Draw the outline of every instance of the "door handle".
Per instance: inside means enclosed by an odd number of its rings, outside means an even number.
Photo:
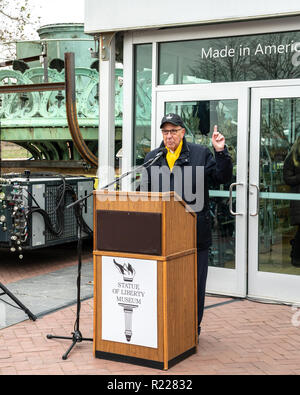
[[[239,213],[233,212],[233,194],[233,188],[237,186],[242,186],[245,184],[241,183],[234,183],[230,185],[229,194],[229,210],[231,214],[231,215],[236,216],[243,215],[243,213]]]
[[[260,188],[255,184],[250,184],[251,187],[255,187],[257,191],[257,200],[256,213],[252,214],[249,215],[253,217],[258,216],[260,208],[260,204],[259,199]]]

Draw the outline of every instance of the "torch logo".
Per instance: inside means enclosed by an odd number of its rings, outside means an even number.
[[[136,273],[134,269],[131,265],[130,263],[124,264],[122,265],[113,260],[114,263],[122,275],[125,282],[132,282],[135,276],[135,272]]]
[[[124,309],[125,321],[125,335],[127,342],[130,342],[132,337],[132,323],[133,309],[138,307],[139,306],[134,304],[128,303],[117,303]],[[121,274],[122,274],[124,282],[128,283],[132,283],[136,273],[134,269],[130,263],[125,263],[122,265],[116,262],[115,258],[113,261],[115,265]]]

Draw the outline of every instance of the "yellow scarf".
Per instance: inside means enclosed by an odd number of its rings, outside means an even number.
[[[175,152],[170,151],[167,147],[168,152],[166,156],[166,159],[168,163],[170,170],[172,171],[176,161],[179,157],[181,153],[183,143],[182,139],[181,141]]]

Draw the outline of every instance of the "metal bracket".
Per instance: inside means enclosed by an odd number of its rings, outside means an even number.
[[[116,33],[114,32],[112,33],[104,33],[99,36],[100,46],[100,53],[101,61],[109,61],[109,51],[112,40],[114,37]]]
[[[94,51],[93,48],[89,48],[90,53],[92,58],[97,59],[99,59],[99,35],[94,35]]]

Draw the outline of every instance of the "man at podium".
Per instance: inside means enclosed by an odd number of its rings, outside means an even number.
[[[145,170],[142,176],[141,191],[158,192],[176,191],[185,202],[193,208],[197,215],[197,271],[198,277],[197,281],[198,291],[198,334],[200,334],[202,317],[203,317],[206,283],[208,267],[208,254],[212,241],[211,222],[209,208],[209,186],[214,184],[214,186],[230,182],[232,177],[232,161],[227,149],[224,136],[218,132],[217,126],[214,127],[212,138],[212,142],[214,149],[214,156],[207,147],[197,144],[193,144],[186,141],[185,136],[186,131],[184,123],[181,117],[173,112],[163,117],[160,126],[163,140],[159,148],[155,149],[147,154],[144,163],[153,158],[154,162]],[[203,196],[203,203],[200,208],[190,203],[190,196],[194,194]],[[203,175],[203,180],[200,188],[196,178],[199,174],[196,170],[198,167],[204,169]],[[174,173],[178,174],[179,171],[181,174],[180,190],[176,189]],[[162,171],[155,171],[154,167],[167,169],[168,179],[161,177]],[[193,193],[187,193],[190,187]],[[159,180],[153,179],[160,176]],[[187,167],[192,171],[186,171]]]

